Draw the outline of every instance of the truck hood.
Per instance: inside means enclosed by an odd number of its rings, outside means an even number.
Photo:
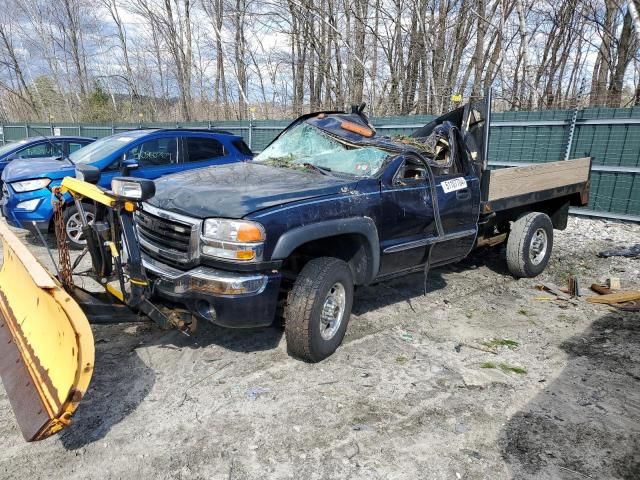
[[[67,160],[58,160],[57,157],[44,157],[42,158],[20,159],[13,160],[6,166],[2,173],[2,180],[6,182],[11,182],[28,179],[39,178],[45,176],[52,179],[60,179],[66,176],[75,176],[75,167]]]
[[[353,179],[342,179],[310,171],[304,171],[270,166],[252,162],[242,162],[228,165],[197,169],[156,179],[156,195],[148,201],[153,206],[188,216],[200,218],[218,217],[231,218],[241,218],[253,212],[291,202],[339,193],[343,188],[354,189],[357,181]]]

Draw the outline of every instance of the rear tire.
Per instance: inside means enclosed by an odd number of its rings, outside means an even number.
[[[286,340],[289,354],[309,362],[318,362],[330,356],[339,346],[344,338],[351,311],[353,299],[353,277],[350,269],[344,261],[330,257],[319,257],[308,262],[297,277],[289,294],[284,311]]]
[[[86,246],[86,242],[83,237],[82,232],[82,226],[79,212],[75,205],[69,205],[63,212],[63,216],[66,240],[71,248],[77,250],[81,250]],[[88,204],[83,204],[84,209],[87,220],[91,223],[95,218],[96,210],[94,205]]]
[[[537,276],[545,269],[550,257],[553,245],[553,226],[550,218],[545,213],[533,212],[524,215],[512,223],[509,236],[507,241],[506,258],[509,271],[517,278],[531,278]]]

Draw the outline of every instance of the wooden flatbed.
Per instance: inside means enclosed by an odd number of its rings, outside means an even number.
[[[585,205],[588,201],[591,157],[577,159],[498,169],[485,171],[482,179],[483,213],[497,212],[562,198],[568,199],[571,205]]]

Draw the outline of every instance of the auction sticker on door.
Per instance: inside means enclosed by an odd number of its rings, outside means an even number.
[[[440,182],[445,193],[449,193],[454,191],[461,190],[467,188],[467,183],[464,177],[460,177]]]

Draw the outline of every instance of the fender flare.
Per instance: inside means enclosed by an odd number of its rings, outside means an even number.
[[[374,221],[368,217],[351,217],[349,218],[329,220],[293,228],[281,235],[276,244],[272,256],[272,260],[284,260],[298,247],[308,242],[343,234],[361,234],[366,240],[365,245],[367,255],[370,260],[364,284],[370,283],[377,275],[380,264],[380,248],[377,228]]]

